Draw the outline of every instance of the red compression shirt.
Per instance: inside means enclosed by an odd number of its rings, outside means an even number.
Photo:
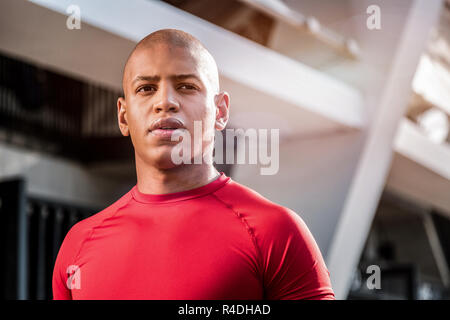
[[[273,203],[254,191],[238,183],[221,173],[220,177],[207,185],[187,191],[161,195],[142,194],[135,186],[119,200],[104,210],[75,224],[67,234],[58,254],[53,273],[53,299],[166,299],[170,300],[291,299],[334,299],[328,271],[314,238],[301,218],[291,210]]]

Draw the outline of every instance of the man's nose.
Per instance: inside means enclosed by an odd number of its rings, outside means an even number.
[[[167,112],[178,112],[180,108],[179,102],[176,100],[176,96],[173,87],[172,89],[170,85],[162,85],[158,93],[157,97],[157,101],[154,105],[154,111],[157,113],[164,111]]]

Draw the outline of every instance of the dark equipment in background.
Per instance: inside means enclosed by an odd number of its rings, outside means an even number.
[[[14,300],[18,299],[47,300],[52,299],[52,290],[51,285],[53,268],[59,248],[66,234],[75,223],[99,211],[99,208],[87,208],[65,203],[61,203],[28,196],[25,190],[25,180],[18,178],[0,182],[0,216],[2,220],[0,235],[0,299]]]
[[[0,54],[0,128],[3,134],[0,139],[8,143],[34,150],[76,160],[84,164],[90,164],[112,159],[122,161],[132,161],[133,153],[132,145],[129,137],[123,137],[118,130],[116,118],[116,100],[122,94],[116,91],[59,74],[28,63],[11,58]]]

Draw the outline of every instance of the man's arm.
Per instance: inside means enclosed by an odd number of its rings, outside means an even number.
[[[312,299],[323,300],[334,300],[335,298],[331,285],[329,272],[327,269],[321,253],[310,231],[302,219],[294,211],[285,208],[272,216],[270,225],[267,225],[264,233],[259,236],[259,242],[262,257],[264,286],[265,290],[265,299],[282,300]]]
[[[59,253],[58,255],[53,273],[52,283],[53,299],[56,300],[70,300],[72,299],[71,292],[68,288],[66,284],[67,279],[64,275],[62,271],[63,271],[63,266],[62,268],[63,262],[62,264],[61,259]]]
[[[52,282],[53,300],[72,300],[72,294],[71,287],[79,288],[80,284],[79,282],[80,270],[76,264],[76,259],[84,240],[87,236],[89,230],[83,226],[83,220],[73,226],[66,235],[57,255],[53,272]]]

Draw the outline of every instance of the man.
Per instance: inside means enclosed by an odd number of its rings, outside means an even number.
[[[122,135],[131,137],[135,152],[137,184],[119,200],[104,210],[78,223],[68,232],[58,254],[53,275],[53,299],[272,299],[334,299],[328,272],[318,247],[303,220],[293,211],[271,202],[255,192],[217,171],[210,162],[174,164],[172,151],[183,139],[172,139],[177,132],[188,132],[195,145],[194,122],[201,123],[200,140],[205,142],[200,150],[192,148],[192,159],[200,152],[210,156],[213,130],[223,130],[228,122],[230,99],[228,93],[219,91],[218,71],[213,57],[196,38],[180,30],[164,29],[152,33],[139,42],[129,57],[124,69],[123,78],[124,97],[118,98],[118,122]]]

